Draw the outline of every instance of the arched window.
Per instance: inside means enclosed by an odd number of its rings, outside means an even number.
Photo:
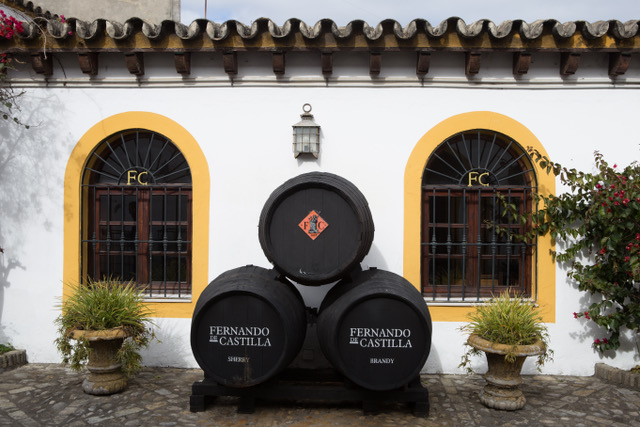
[[[536,184],[534,169],[527,154],[519,144],[504,134],[492,130],[476,129],[458,133],[445,140],[430,155],[422,174],[421,279],[423,294],[433,300],[456,301],[476,300],[509,289],[528,296],[532,295],[534,245],[511,237],[525,232],[524,227],[505,212],[497,194],[500,194],[521,213],[532,209],[531,196]]]
[[[172,141],[160,134],[142,129],[129,129],[109,136],[98,144],[89,157],[82,175],[82,232],[81,251],[82,255],[81,276],[83,281],[89,278],[96,280],[109,277],[126,281],[133,280],[150,298],[190,297],[192,290],[192,181],[190,168],[184,156]]]

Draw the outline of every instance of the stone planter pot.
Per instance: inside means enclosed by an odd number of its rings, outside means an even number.
[[[488,364],[488,371],[484,376],[487,383],[480,394],[480,401],[487,407],[503,410],[516,410],[525,406],[526,400],[519,386],[522,382],[520,372],[526,357],[540,355],[546,350],[543,342],[539,341],[531,345],[515,346],[515,362],[509,362],[505,359],[505,355],[513,350],[513,346],[495,343],[486,340],[475,334],[471,334],[468,339],[468,344],[474,348],[485,352]]]
[[[96,395],[108,395],[120,392],[126,388],[127,384],[127,377],[121,372],[121,364],[115,360],[115,355],[121,347],[124,340],[127,336],[125,332],[122,328],[114,328],[114,329],[94,331],[90,330],[74,330],[71,334],[71,338],[76,339],[83,339],[87,341],[89,349],[89,356],[87,366],[89,373],[83,382],[82,386],[85,393]]]

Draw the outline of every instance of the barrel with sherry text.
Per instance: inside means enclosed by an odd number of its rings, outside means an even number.
[[[262,383],[284,370],[295,357],[301,348],[306,332],[306,313],[304,303],[297,289],[277,272],[254,266],[245,266],[225,272],[210,283],[198,299],[192,319],[191,344],[195,358],[207,377],[223,385],[233,387],[247,387]]]
[[[287,181],[275,190],[264,205],[259,221],[259,241],[266,256],[276,269],[298,283],[305,285],[321,285],[337,281],[356,268],[369,251],[373,240],[374,230],[373,220],[366,199],[356,186],[344,178],[330,173],[313,172],[297,176]]]
[[[339,282],[329,291],[321,305],[317,325],[318,337],[322,351],[335,368],[357,385],[370,390],[392,390],[405,386],[417,378],[430,352],[432,325],[428,308],[420,292],[404,278],[388,271],[371,269]]]

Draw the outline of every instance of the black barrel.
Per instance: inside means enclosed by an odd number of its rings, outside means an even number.
[[[407,385],[418,376],[430,352],[432,326],[429,311],[420,292],[404,278],[384,270],[371,269],[360,273],[354,278],[341,281],[329,291],[320,308],[317,329],[321,348],[328,360],[343,374],[354,383],[369,390],[393,390]]]
[[[210,283],[201,294],[197,302],[192,319],[191,344],[195,358],[207,377],[223,385],[233,387],[247,387],[261,383],[273,377],[286,368],[299,352],[305,337],[307,323],[304,303],[297,289],[285,279],[281,279],[276,271],[253,266],[247,266],[225,272]]]
[[[276,269],[296,282],[306,285],[322,285],[338,280],[359,264],[369,251],[373,240],[374,230],[373,220],[366,199],[356,186],[342,177],[328,173],[313,172],[298,176],[287,181],[273,192],[265,204],[260,216],[259,225],[259,241],[266,256]]]

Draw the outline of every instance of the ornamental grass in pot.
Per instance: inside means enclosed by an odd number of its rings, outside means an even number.
[[[86,367],[89,373],[83,383],[83,389],[87,394],[102,395],[112,394],[124,390],[127,384],[127,378],[137,373],[141,368],[141,357],[138,351],[148,346],[155,336],[152,330],[151,312],[144,301],[144,297],[133,282],[123,283],[110,279],[99,281],[91,281],[84,285],[72,285],[72,294],[60,303],[61,313],[56,320],[58,327],[58,336],[55,342],[65,364],[78,371]]]
[[[469,334],[466,346],[470,347],[463,356],[460,367],[465,367],[470,372],[471,355],[479,355],[482,350],[486,355],[488,370],[484,377],[487,382],[480,394],[480,400],[485,406],[497,409],[514,410],[522,408],[527,400],[518,388],[522,381],[520,371],[527,356],[537,356],[536,362],[539,370],[544,363],[551,360],[553,351],[548,348],[548,331],[534,303],[526,298],[511,295],[506,291],[497,297],[494,297],[486,303],[477,305],[476,310],[468,316],[470,322],[459,329]]]

